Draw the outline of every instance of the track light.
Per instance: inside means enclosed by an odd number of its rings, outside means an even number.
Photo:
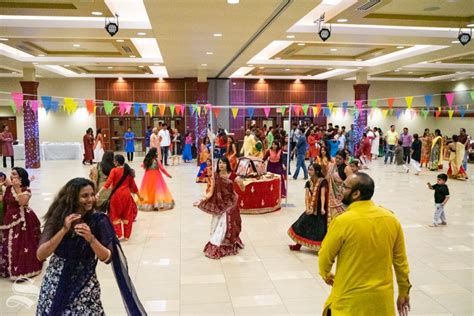
[[[471,41],[472,33],[472,29],[469,29],[469,33],[461,31],[463,30],[461,28],[459,31],[458,38],[459,42],[464,46],[470,42]]]
[[[325,41],[329,39],[331,35],[331,25],[329,24],[325,24],[324,20],[325,18],[325,13],[323,13],[320,18],[314,21],[314,23],[318,23],[318,33],[321,40]]]
[[[113,37],[114,35],[118,33],[119,29],[119,25],[118,16],[119,15],[115,14],[115,18],[110,19],[108,18],[105,19],[105,28],[109,35]]]

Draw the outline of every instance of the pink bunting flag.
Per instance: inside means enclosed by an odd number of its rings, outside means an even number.
[[[23,94],[20,92],[11,92],[11,96],[16,106],[16,109],[18,113],[22,108],[23,106]]]
[[[453,103],[454,97],[454,93],[445,93],[445,97],[447,101],[449,107],[451,107]]]
[[[265,115],[267,119],[270,113],[271,109],[271,108],[267,106],[263,108],[263,110],[265,114]]]
[[[356,100],[355,102],[357,107],[359,111],[361,111],[363,103],[363,101],[361,100]]]
[[[125,102],[120,101],[119,104],[119,112],[122,117],[125,114],[126,106]]]
[[[130,102],[126,102],[125,105],[125,111],[128,115],[129,114],[131,113],[132,103]]]
[[[212,107],[212,105],[208,103],[208,105],[207,103],[204,107],[204,111],[206,115],[209,109],[210,110]]]
[[[39,100],[31,100],[29,101],[30,103],[31,108],[35,114],[36,112],[37,114],[39,104],[38,101]]]
[[[409,110],[410,112],[411,119],[413,119],[416,115],[416,111],[414,110]]]

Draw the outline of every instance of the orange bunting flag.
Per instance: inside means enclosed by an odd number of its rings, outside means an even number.
[[[175,104],[176,112],[177,115],[181,115],[182,113],[182,105],[180,104]]]
[[[406,96],[405,99],[407,105],[407,109],[411,109],[413,100],[413,96]]]
[[[388,105],[389,109],[392,109],[394,104],[395,99],[392,97],[390,97],[387,102],[388,102]]]
[[[217,120],[217,118],[218,118],[221,111],[221,108],[212,108],[212,110]]]
[[[89,114],[93,114],[95,111],[95,104],[94,100],[88,100],[84,101],[86,102],[86,107]]]
[[[165,111],[166,107],[165,104],[160,104],[158,105],[160,116],[164,116]]]
[[[313,112],[313,116],[316,117],[318,117],[321,111],[321,104],[319,103],[315,105],[317,106],[312,108]]]
[[[235,107],[233,108],[231,108],[232,114],[234,119],[236,119],[237,116],[239,111],[239,108]]]
[[[439,106],[437,111],[435,111],[435,119],[439,118],[440,115],[442,110],[441,111],[441,106],[440,108]]]

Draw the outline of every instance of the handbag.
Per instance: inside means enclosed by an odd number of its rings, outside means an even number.
[[[110,201],[112,196],[117,190],[125,180],[125,179],[129,176],[124,174],[121,178],[117,184],[113,189],[107,200],[105,200],[99,208],[98,211],[104,213],[109,214]]]

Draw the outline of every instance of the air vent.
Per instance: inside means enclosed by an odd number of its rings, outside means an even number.
[[[369,0],[368,2],[361,6],[356,9],[360,11],[365,11],[369,10],[373,7],[383,1],[379,0]]]
[[[130,47],[126,46],[122,46],[122,50],[126,53],[128,54],[132,53],[132,51]]]

